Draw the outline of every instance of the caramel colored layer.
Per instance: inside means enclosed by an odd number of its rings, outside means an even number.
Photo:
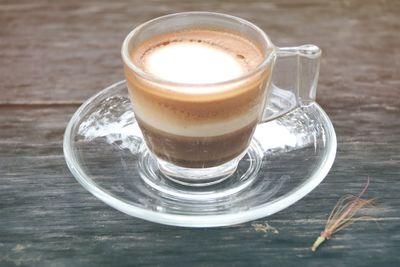
[[[210,94],[203,96],[184,95],[164,90],[160,87],[156,86],[154,87],[140,82],[141,78],[135,80],[135,76],[129,76],[128,81],[128,87],[134,107],[135,114],[140,117],[151,126],[173,134],[192,136],[203,136],[223,134],[243,127],[261,116],[262,110],[266,96],[266,85],[267,77],[263,75],[259,75],[258,79],[249,80],[248,83],[239,84],[237,87],[223,93]]]

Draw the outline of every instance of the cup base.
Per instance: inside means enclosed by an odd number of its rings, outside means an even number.
[[[171,163],[165,161],[160,159],[156,159],[160,172],[167,178],[174,182],[187,186],[192,186],[197,187],[208,186],[219,183],[230,177],[234,173],[237,168],[238,164],[241,159],[246,153],[245,152],[230,161],[218,166],[206,168],[191,168],[181,167]]]
[[[141,150],[138,169],[142,179],[149,188],[153,189],[167,197],[175,200],[179,199],[183,202],[188,201],[200,201],[214,199],[222,199],[243,190],[253,183],[260,169],[262,162],[262,153],[258,143],[253,141],[248,149],[243,154],[224,164],[216,167],[208,168],[183,168],[156,158],[144,144]]]

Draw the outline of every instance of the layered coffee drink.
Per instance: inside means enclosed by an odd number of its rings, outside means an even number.
[[[133,104],[135,115],[148,147],[158,158],[181,167],[202,168],[217,166],[243,155],[250,143],[253,133],[262,113],[267,91],[267,83],[271,70],[269,66],[258,68],[265,56],[263,51],[256,42],[237,32],[202,28],[192,28],[156,35],[144,40],[130,51],[130,59],[141,72],[135,71],[125,64],[125,74],[129,91]]]

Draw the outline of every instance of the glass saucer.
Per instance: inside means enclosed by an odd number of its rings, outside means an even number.
[[[175,183],[159,175],[148,175],[148,172],[158,172],[157,168],[148,165],[149,155],[136,122],[124,80],[103,90],[85,102],[76,112],[67,126],[64,138],[64,153],[69,169],[81,185],[98,198],[116,209],[133,216],[162,224],[190,227],[208,227],[232,225],[253,220],[273,214],[295,203],[319,185],[331,168],[336,154],[336,136],[329,118],[317,103],[295,108],[273,120],[262,123],[257,127],[250,147],[232,177],[218,184],[202,187],[189,187]],[[279,90],[273,90],[269,106],[264,116],[281,113],[280,105],[291,105],[290,96],[280,94]]]

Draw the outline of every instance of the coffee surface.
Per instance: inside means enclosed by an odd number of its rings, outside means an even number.
[[[263,55],[257,46],[247,39],[237,34],[220,31],[201,29],[193,29],[164,34],[154,37],[143,43],[133,51],[132,56],[133,62],[146,72],[162,80],[180,83],[195,84],[217,83],[237,78],[252,70],[260,64],[263,58]]]

